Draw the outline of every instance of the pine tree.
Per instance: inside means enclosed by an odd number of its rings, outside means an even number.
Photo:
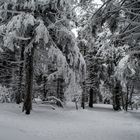
[[[56,79],[60,76],[64,77],[64,80],[68,88],[64,91],[69,94],[77,92],[78,88],[80,87],[80,83],[83,81],[85,73],[85,63],[83,58],[79,51],[78,46],[77,48],[76,40],[73,36],[71,31],[70,22],[73,18],[73,14],[71,11],[71,1],[55,0],[57,1],[42,1],[26,0],[22,1],[18,0],[19,1],[9,1],[3,2],[1,6],[1,10],[2,26],[0,26],[1,32],[3,35],[2,39],[4,42],[3,46],[8,48],[12,50],[14,47],[18,47],[21,53],[20,57],[20,61],[25,62],[19,66],[19,78],[17,99],[17,103],[20,103],[22,99],[21,86],[24,79],[25,89],[23,110],[26,114],[30,114],[32,106],[32,99],[33,95],[32,90],[33,90],[34,70],[35,66],[38,70],[35,71],[42,71],[43,77],[47,77],[47,81],[49,81],[56,78]],[[55,69],[56,70],[50,73],[46,59],[51,61]],[[75,84],[74,88],[75,92],[68,91],[73,84]],[[39,64],[34,62],[42,61],[40,69]],[[41,69],[43,65],[43,71]],[[22,55],[24,51],[24,56]],[[44,56],[47,54],[47,57]],[[21,68],[24,66],[24,69]],[[61,13],[59,12],[61,9]],[[42,58],[46,58],[43,60]]]

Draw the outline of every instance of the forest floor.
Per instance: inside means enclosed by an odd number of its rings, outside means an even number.
[[[63,109],[57,108],[54,110],[43,105],[39,105],[33,104],[33,110],[29,116],[25,115],[21,111],[21,107],[15,104],[8,104],[4,103],[0,105],[0,140],[140,140],[140,111],[135,111],[137,110],[126,112],[122,111],[118,112],[113,111],[111,105],[104,105],[98,104],[92,109],[87,108],[83,110],[84,109],[75,110],[74,106],[70,105]]]

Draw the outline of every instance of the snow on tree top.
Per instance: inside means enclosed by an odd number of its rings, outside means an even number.
[[[44,24],[42,20],[39,20],[40,24],[39,25],[36,29],[36,35],[37,33],[35,41],[38,42],[39,42],[40,39],[44,39],[42,40],[46,43],[48,43],[49,38],[48,40],[48,34],[49,34],[47,29]]]

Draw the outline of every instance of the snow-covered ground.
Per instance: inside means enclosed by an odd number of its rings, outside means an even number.
[[[83,110],[81,109],[77,111],[74,107],[68,107],[64,109],[59,109],[53,110],[49,108],[44,105],[34,105],[32,113],[28,116],[21,112],[21,108],[15,104],[0,104],[0,140],[140,140],[140,111],[122,112],[124,111],[118,112],[113,112],[111,105],[97,105],[92,109],[88,109]]]

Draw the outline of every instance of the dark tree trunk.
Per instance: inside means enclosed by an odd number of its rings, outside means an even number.
[[[113,103],[114,101],[113,105],[113,109],[116,111],[121,110],[120,103],[120,96],[118,95],[114,95],[114,99]]]
[[[34,46],[26,53],[25,64],[25,75],[26,73],[25,80],[26,80],[25,83],[25,92],[26,90],[24,101],[23,110],[24,112],[24,109],[26,114],[30,114],[30,112],[32,108],[32,95],[33,79],[33,66],[34,50]]]
[[[22,82],[23,80],[23,62],[21,61],[24,61],[24,51],[25,49],[23,45],[21,49],[20,59],[21,63],[19,67],[19,80],[18,89],[18,93],[16,95],[16,103],[19,104],[22,102],[23,94]]]
[[[93,108],[93,89],[91,88],[89,92],[89,107]]]
[[[129,90],[129,86],[127,84],[127,90],[126,99],[125,108],[126,112],[128,110],[128,106],[129,100],[128,102]]]
[[[84,94],[82,94],[82,99],[81,106],[84,110],[85,108],[85,98]]]
[[[131,88],[130,98],[129,99],[129,103],[131,107],[131,110],[133,110],[132,103],[132,98],[134,90],[134,84]]]
[[[42,98],[46,99],[47,93],[46,87],[47,81],[47,79],[45,75],[43,78],[43,90],[44,94],[43,92],[44,97]]]
[[[122,90],[121,86],[119,81],[116,81],[113,93],[113,109],[116,111],[121,110],[121,103],[120,105],[121,95],[120,94]]]
[[[85,82],[83,82],[83,90],[81,103],[81,106],[84,110],[85,108]]]
[[[61,100],[62,101],[64,101],[64,97],[63,86],[64,82],[63,77],[60,76],[57,80],[57,98]],[[57,102],[57,104],[59,107],[63,107],[61,103],[59,102]]]

